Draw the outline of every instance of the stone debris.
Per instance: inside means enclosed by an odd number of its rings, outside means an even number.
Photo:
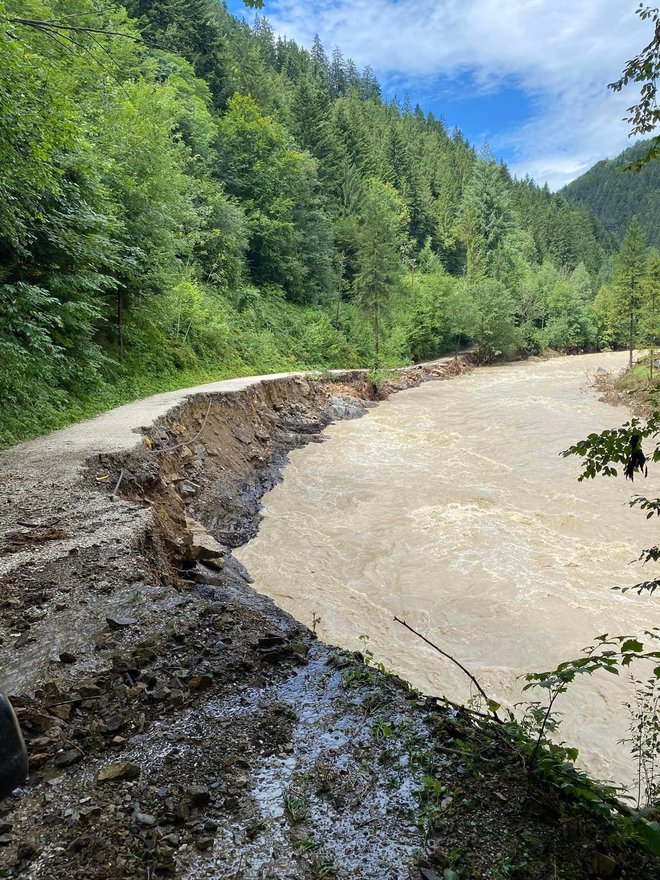
[[[138,618],[118,616],[109,616],[105,618],[107,624],[111,630],[118,630],[138,624]]]
[[[102,782],[127,779],[129,780],[136,779],[140,776],[141,768],[130,762],[114,762],[102,768],[98,773],[96,777],[97,782]]]

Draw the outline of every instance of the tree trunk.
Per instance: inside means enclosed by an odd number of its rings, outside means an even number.
[[[338,285],[337,300],[335,322],[335,329],[339,329],[340,312],[340,308],[342,296],[342,291],[343,277],[345,262],[345,252],[342,250],[340,261],[340,265]]]
[[[379,362],[379,299],[377,295],[375,302],[374,319],[374,369],[378,370]]]
[[[629,346],[629,368],[632,368],[633,364],[633,349],[634,327],[634,311],[631,309],[630,316]]]
[[[118,289],[117,294],[117,343],[119,360],[122,361],[124,352],[123,327],[123,305],[121,292]]]

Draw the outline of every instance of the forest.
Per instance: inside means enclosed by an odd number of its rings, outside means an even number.
[[[630,173],[629,168],[642,157],[652,144],[651,139],[637,143],[612,159],[599,162],[589,170],[564,188],[561,192],[569,201],[586,206],[603,224],[611,232],[621,240],[633,218],[636,214],[648,243],[656,247],[660,246],[660,160],[656,159],[648,162],[635,173]]]
[[[482,360],[551,349],[572,352],[627,344],[642,333],[654,335],[658,254],[648,256],[638,227],[633,257],[587,208],[526,179],[516,180],[495,157],[470,145],[461,134],[407,99],[384,101],[376,76],[316,39],[309,50],[275,35],[263,17],[248,26],[213,0],[137,0],[99,5],[90,0],[0,0],[0,399],[0,447],[148,393],[231,376],[297,368],[378,367],[428,359],[473,344]]]

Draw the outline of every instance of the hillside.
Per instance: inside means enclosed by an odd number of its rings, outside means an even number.
[[[565,187],[560,193],[570,202],[585,207],[597,217],[607,229],[621,240],[634,214],[638,218],[649,245],[660,246],[660,160],[651,161],[638,172],[623,171],[648,149],[648,141],[641,141],[623,152],[613,159],[600,161],[588,171]]]
[[[590,213],[528,180],[517,181],[490,155],[479,156],[462,135],[419,107],[384,101],[372,70],[360,70],[337,49],[329,57],[318,39],[309,50],[275,35],[264,18],[249,27],[212,0],[127,0],[126,4],[70,0],[64,16],[58,0],[33,0],[27,20],[24,0],[0,0],[0,307],[5,318],[0,327],[1,376],[0,447],[148,393],[225,377],[291,369],[397,364],[426,359],[474,343],[484,360],[512,350],[534,353],[547,345],[572,352],[595,346],[600,334],[588,305],[607,276],[614,241]]]

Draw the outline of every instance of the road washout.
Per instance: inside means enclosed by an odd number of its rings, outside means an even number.
[[[653,497],[660,493],[657,474],[632,484],[622,478],[578,481],[579,461],[560,453],[583,436],[626,422],[627,412],[598,399],[591,376],[601,384],[604,370],[619,372],[628,360],[622,351],[514,363],[474,371],[451,383],[429,383],[390,399],[364,419],[329,426],[322,455],[313,446],[293,451],[282,482],[263,498],[264,518],[257,538],[236,552],[259,590],[301,621],[311,622],[316,611],[319,636],[348,649],[360,649],[362,632],[378,660],[425,693],[442,693],[461,703],[470,698],[470,679],[393,621],[401,617],[466,665],[494,701],[521,712],[530,695],[523,691],[527,671],[551,669],[580,653],[599,633],[624,634],[646,641],[643,633],[660,623],[660,609],[650,596],[616,591],[649,578],[648,567],[636,562],[640,549],[657,543],[657,523],[628,505],[634,491]],[[579,764],[595,778],[636,786],[636,761],[621,740],[630,735],[630,713],[625,704],[635,701],[635,688],[624,674],[582,676],[556,704],[561,724],[557,735],[579,749]],[[652,674],[651,664],[636,671],[637,678]],[[286,540],[287,554],[276,552]]]
[[[546,877],[549,863],[559,878],[591,877],[598,820],[565,814],[554,792],[532,791],[505,744],[461,709],[443,707],[368,662],[370,658],[325,646],[308,628],[253,591],[231,551],[257,533],[262,495],[277,479],[291,448],[319,440],[331,419],[362,416],[381,396],[430,379],[449,378],[470,366],[452,361],[402,372],[379,391],[362,371],[321,377],[285,376],[146,403],[114,414],[8,451],[0,457],[4,517],[0,541],[2,689],[12,694],[31,754],[29,784],[0,807],[0,871],[7,877],[76,878],[398,878],[455,876],[502,877],[505,864],[525,864],[528,877]],[[651,876],[655,869],[638,849],[623,848],[607,857],[631,876]],[[138,437],[130,431],[131,423],[143,426]]]

